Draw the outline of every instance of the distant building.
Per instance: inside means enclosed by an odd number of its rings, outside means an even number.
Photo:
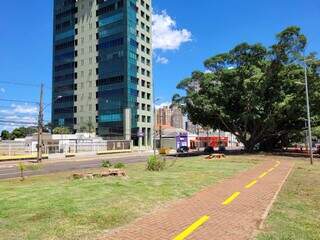
[[[191,133],[196,134],[198,133],[198,128],[200,127],[194,124],[187,118],[186,119],[184,123],[184,129]]]
[[[171,123],[172,111],[170,107],[169,106],[165,106],[158,109],[157,110],[156,116],[157,122],[157,129],[160,125],[163,126],[167,126],[171,127]]]
[[[175,128],[183,129],[184,127],[184,117],[180,109],[176,107],[172,107],[171,120],[171,126]]]

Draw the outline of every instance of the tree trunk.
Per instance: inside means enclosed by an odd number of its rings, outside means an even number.
[[[253,153],[254,151],[254,150],[256,143],[252,143],[251,141],[248,141],[243,143],[245,147],[245,151],[249,153]]]
[[[24,170],[21,169],[20,171],[20,175],[21,179],[19,180],[24,181],[25,177],[24,179]]]
[[[262,142],[261,143],[259,149],[263,151],[270,152],[276,149],[278,144],[279,144],[280,138],[278,137],[273,137],[275,138],[271,138],[266,140]],[[280,147],[279,145],[278,147]]]

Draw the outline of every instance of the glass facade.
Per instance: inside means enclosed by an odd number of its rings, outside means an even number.
[[[152,92],[152,73],[151,26],[151,17],[150,0],[55,0],[54,4],[53,93],[52,123],[56,126],[66,126],[78,132],[87,121],[93,121],[96,133],[104,138],[121,139],[128,134],[128,121],[131,128],[131,136],[137,144],[139,140],[150,143],[153,125]],[[142,132],[148,135],[148,139],[137,139]],[[55,101],[59,95],[63,97]]]
[[[77,11],[76,2],[75,0],[55,0],[54,7],[54,23],[53,30],[54,28],[53,50],[53,80],[52,109],[52,123],[56,126],[66,126],[73,130],[74,122],[74,113],[76,110],[74,105],[75,97],[74,93],[75,87],[76,68],[77,64],[74,58],[76,54],[75,48],[76,42],[76,33],[75,28],[76,20],[75,15]]]
[[[98,111],[99,115],[98,119],[99,123],[98,132],[101,135],[112,138],[122,137],[124,129],[123,121],[124,117],[123,115],[124,109],[131,108],[133,133],[138,125],[135,120],[137,113],[136,107],[137,97],[137,83],[132,83],[131,79],[137,77],[137,68],[136,59],[132,59],[132,52],[136,55],[137,48],[136,39],[136,32],[128,34],[130,28],[136,28],[136,2],[132,0],[128,1],[108,1],[99,3],[97,13],[99,13],[98,22],[98,63]],[[109,9],[107,11],[102,9]]]

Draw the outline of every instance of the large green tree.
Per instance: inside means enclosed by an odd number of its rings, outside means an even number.
[[[301,132],[305,125],[306,111],[304,76],[303,58],[307,40],[298,27],[289,27],[277,35],[277,43],[268,48],[260,44],[251,45],[247,43],[240,44],[228,52],[213,56],[204,62],[206,72],[194,71],[190,77],[180,82],[177,88],[186,92],[186,96],[175,95],[172,100],[179,105],[194,123],[231,132],[245,145],[246,150],[251,151],[258,145],[266,149],[274,148],[278,144],[288,144],[291,136]],[[311,53],[307,58],[310,99],[312,115],[315,119],[319,116],[320,94],[319,60]]]
[[[313,136],[318,137],[316,138],[320,139],[320,126],[316,126],[318,127],[314,127],[312,131],[313,131]]]
[[[2,130],[1,135],[1,139],[4,140],[10,140],[10,135],[9,131],[5,130]]]
[[[12,131],[11,135],[11,139],[21,138],[25,138],[26,136],[26,128],[22,127],[21,128],[17,128]]]

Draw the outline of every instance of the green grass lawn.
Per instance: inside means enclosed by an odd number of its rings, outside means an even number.
[[[241,171],[246,171],[259,161],[252,157],[246,157],[230,157],[222,161],[210,161],[198,158],[189,158],[179,159],[174,165],[169,167],[164,172],[146,172],[144,164],[137,164],[127,165],[126,170],[129,177],[127,179],[117,178],[86,180],[70,180],[71,173],[62,173],[45,176],[29,177],[23,183],[16,179],[0,181],[0,239],[31,239],[93,239],[104,231],[121,226],[154,209],[162,206],[173,200],[185,198],[210,185],[232,176]]]
[[[265,231],[256,237],[259,240],[320,240],[320,164],[318,163],[313,166],[308,165],[308,161],[297,162],[294,170],[280,194],[278,199],[274,205],[268,218],[267,218]]]

